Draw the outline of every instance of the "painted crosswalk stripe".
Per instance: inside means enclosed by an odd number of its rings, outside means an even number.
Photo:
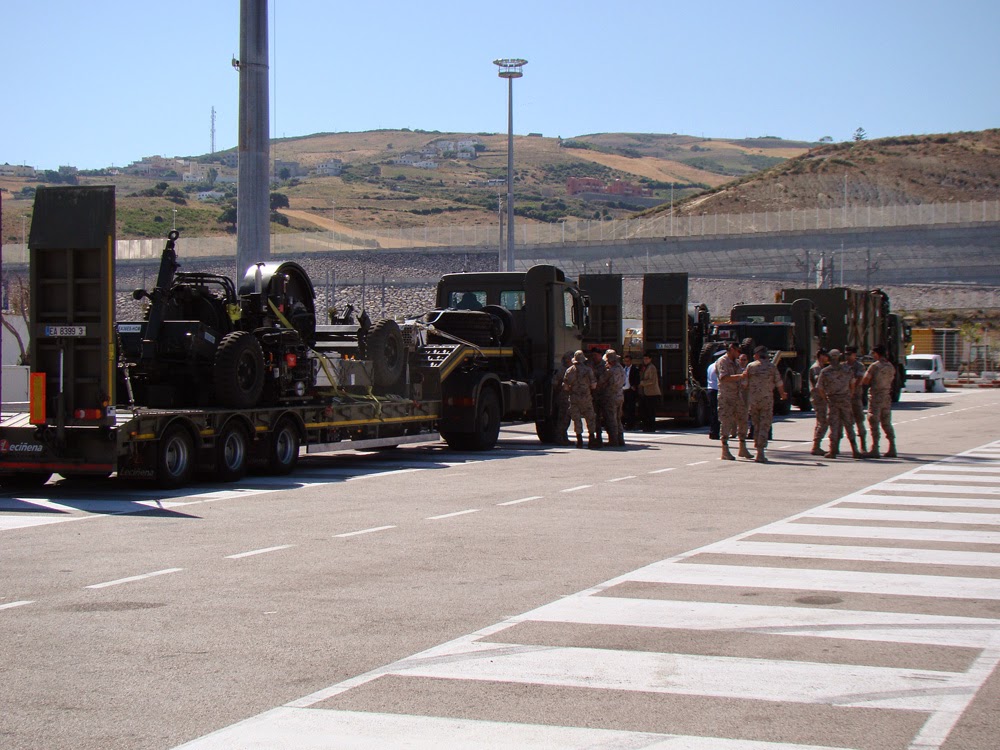
[[[809,517],[816,518],[843,519],[869,521],[913,522],[943,524],[958,524],[1000,526],[1000,515],[976,513],[889,510],[862,508],[845,507],[828,507],[814,513]]]
[[[947,543],[986,544],[1000,544],[1000,532],[969,531],[935,528],[917,528],[899,527],[830,525],[814,523],[784,522],[765,527],[757,533],[836,538],[836,537],[912,541],[927,541]]]
[[[1000,498],[986,498],[964,497],[959,498],[921,495],[885,495],[876,492],[859,495],[854,495],[839,502],[836,507],[841,507],[854,503],[862,503],[888,505],[925,506],[979,508],[995,509],[1000,513]],[[879,490],[890,489],[881,486]]]
[[[651,628],[670,628],[699,631],[719,631],[857,640],[974,648],[988,648],[1000,625],[1000,619],[994,619],[907,613],[822,609],[816,608],[651,599],[634,599],[619,597],[571,597],[543,606],[524,615],[522,621]]]
[[[384,750],[388,747],[404,747],[410,750],[438,750],[449,747],[475,748],[479,750],[574,750],[604,748],[659,750],[826,750],[847,750],[840,747],[728,739],[596,728],[566,727],[366,712],[300,709],[281,707],[181,746],[175,750],[229,750],[234,747],[251,748],[294,747],[298,750],[327,750],[331,748],[349,748],[353,750]]]
[[[787,558],[805,558],[821,560],[857,560],[873,562],[889,562],[938,565],[1000,567],[1000,553],[857,546],[748,541],[738,541],[704,548],[705,552],[728,554]]]

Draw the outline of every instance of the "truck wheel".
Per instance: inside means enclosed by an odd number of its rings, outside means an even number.
[[[232,422],[225,426],[216,443],[215,466],[215,481],[230,482],[237,481],[245,476],[247,470],[248,452],[248,440],[246,432],[242,425]]]
[[[299,456],[300,440],[299,432],[292,420],[286,418],[280,422],[271,435],[268,456],[268,473],[275,475],[287,475],[294,470]]]
[[[367,356],[372,363],[374,382],[377,387],[388,387],[398,382],[403,373],[405,365],[405,349],[402,334],[397,323],[391,319],[383,319],[373,325],[367,336],[366,350]]]
[[[541,420],[536,420],[535,424],[536,430],[536,434],[542,444],[553,444],[556,440],[556,427],[554,418],[546,418]]]
[[[246,331],[235,331],[225,335],[216,351],[213,376],[216,398],[220,406],[232,408],[249,408],[258,404],[264,385],[265,374],[263,353],[259,343],[254,335]]]
[[[442,436],[453,450],[482,451],[490,450],[496,445],[500,428],[501,411],[499,398],[494,388],[483,388],[480,393],[477,402],[473,432],[442,432]]]
[[[705,397],[699,396],[691,411],[691,420],[692,424],[695,428],[699,428],[707,426],[710,420],[709,405]]]
[[[37,488],[45,484],[52,476],[51,472],[25,472],[21,473],[4,475],[0,476],[0,486],[5,488],[20,489]]]
[[[158,486],[164,488],[175,488],[185,485],[190,481],[194,468],[193,457],[194,449],[192,437],[186,429],[179,425],[175,425],[167,430],[160,439],[157,449],[156,478]]]

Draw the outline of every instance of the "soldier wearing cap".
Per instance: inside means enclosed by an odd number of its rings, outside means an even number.
[[[739,440],[739,457],[753,458],[746,446],[747,424],[747,404],[742,397],[744,381],[742,377],[743,369],[739,362],[740,352],[739,343],[731,341],[726,352],[713,364],[718,374],[719,386],[719,406],[720,436],[722,447],[721,460],[736,460],[729,450],[728,439],[736,435]]]
[[[810,368],[809,373],[810,398],[816,417],[811,454],[821,456],[825,454],[820,444],[827,433],[829,424],[828,419],[829,406],[826,397],[820,394],[816,387],[820,373],[830,362],[828,352],[824,347],[817,351],[816,360]]]
[[[608,440],[610,446],[624,446],[622,423],[622,407],[624,396],[622,388],[625,382],[624,370],[619,363],[619,357],[615,351],[608,349],[603,356],[604,368],[598,377],[597,394],[597,407],[600,411],[599,422],[608,433]],[[600,443],[600,433],[597,439]]]
[[[892,390],[896,372],[895,366],[888,360],[886,347],[878,344],[870,351],[875,360],[865,373],[862,383],[869,386],[868,422],[872,437],[872,448],[865,456],[871,458],[880,458],[879,447],[879,426],[885,432],[889,445],[885,457],[897,458],[894,430],[891,421]]]
[[[576,447],[583,448],[582,437],[583,421],[586,421],[589,436],[588,447],[597,448],[595,432],[595,415],[593,406],[592,395],[596,387],[596,379],[592,370],[588,364],[586,356],[582,350],[577,350],[573,356],[573,361],[563,377],[563,387],[569,395],[569,415],[575,429],[576,437]]]
[[[767,346],[759,345],[754,350],[754,362],[749,363],[742,376],[747,381],[749,418],[754,426],[754,439],[757,452],[755,462],[767,463],[765,452],[773,419],[774,391],[776,387],[782,400],[788,399],[788,395],[784,389],[782,379],[776,368],[769,359]]]
[[[851,396],[854,386],[852,374],[845,364],[841,363],[842,351],[832,348],[829,352],[830,364],[822,370],[817,381],[817,390],[821,396],[827,399],[829,407],[829,423],[830,433],[829,450],[824,456],[835,460],[838,456],[840,443],[845,427],[854,458],[861,458],[854,431],[853,415],[851,409]]]

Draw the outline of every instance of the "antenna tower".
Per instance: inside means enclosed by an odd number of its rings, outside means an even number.
[[[216,124],[216,112],[214,106],[212,106],[211,111],[211,149],[209,153],[214,154],[216,150],[215,146]]]

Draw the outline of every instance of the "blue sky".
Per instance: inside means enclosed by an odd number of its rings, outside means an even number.
[[[515,2],[270,0],[271,135],[286,138],[321,132],[400,128],[462,132],[507,132],[507,91],[492,62],[497,57],[526,57],[525,77],[514,82],[514,131],[566,137],[601,132],[679,133],[710,137],[778,136],[798,140],[848,140],[862,126],[871,138],[1000,127],[1000,4],[992,0],[928,0],[822,3],[775,1],[682,3],[665,0]],[[5,108],[0,123],[0,161],[41,168],[121,166],[147,155],[190,156],[210,151],[210,112],[216,107],[216,150],[237,146],[238,78],[230,59],[239,52],[239,0],[4,0],[0,7]]]

